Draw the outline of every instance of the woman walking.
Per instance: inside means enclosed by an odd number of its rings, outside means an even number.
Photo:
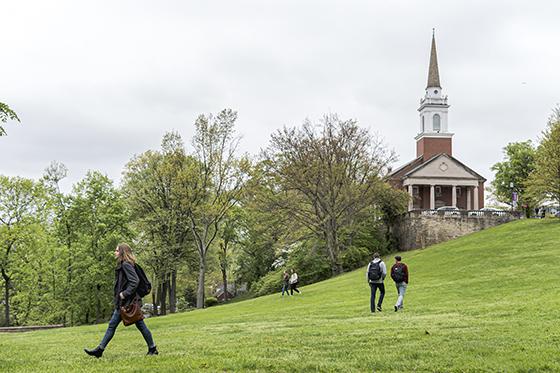
[[[289,282],[290,276],[288,272],[289,271],[284,271],[283,273],[282,282],[283,280],[282,293],[282,297],[284,296],[284,292],[285,293],[289,295],[289,289],[290,285]]]
[[[115,274],[114,299],[115,308],[102,341],[97,347],[91,350],[83,349],[88,355],[100,358],[108,344],[114,335],[117,327],[121,321],[120,306],[128,306],[134,303],[141,305],[141,298],[135,293],[139,283],[139,279],[135,269],[136,260],[130,247],[126,244],[122,243],[117,246],[114,253],[117,263]],[[148,347],[148,355],[158,355],[157,349],[150,332],[143,319],[135,322],[136,327],[140,331],[146,342]]]
[[[293,268],[292,270],[291,268],[291,274],[289,282],[290,282],[290,294],[293,295],[294,289],[297,293],[301,293],[300,292],[297,288],[299,281],[298,275]]]

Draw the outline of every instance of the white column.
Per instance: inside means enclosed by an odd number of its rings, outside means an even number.
[[[435,187],[436,186],[432,185],[430,187],[430,209],[435,209]]]
[[[408,185],[409,201],[408,209],[409,211],[413,210],[413,187],[412,185]]]
[[[473,198],[474,205],[473,208],[474,210],[478,210],[479,209],[479,205],[478,186],[476,186],[474,187]]]
[[[452,206],[455,207],[456,207],[457,203],[457,196],[456,185],[453,185],[452,188]]]
[[[467,196],[467,210],[470,210],[471,208],[471,197],[472,189],[469,187],[465,187]]]

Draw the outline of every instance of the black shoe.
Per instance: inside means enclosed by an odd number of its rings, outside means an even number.
[[[397,312],[398,311],[398,307],[396,306],[394,306],[394,311]]]
[[[103,357],[102,356],[104,349],[98,346],[97,348],[91,350],[85,349],[84,350],[87,354],[91,356],[95,356],[97,358]]]
[[[377,306],[377,311],[382,312],[382,307],[381,306]]]
[[[149,348],[147,354],[148,355],[158,355],[159,353],[156,346]]]

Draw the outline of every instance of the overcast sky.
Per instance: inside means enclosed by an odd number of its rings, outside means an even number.
[[[441,84],[449,99],[449,129],[454,135],[454,156],[487,178],[492,180],[491,165],[502,159],[502,149],[509,141],[537,140],[553,107],[560,103],[560,2],[556,1],[406,1],[115,1],[17,1],[2,1],[0,80],[0,101],[9,104],[20,116],[22,124],[7,123],[7,137],[0,137],[0,174],[38,178],[53,159],[65,163],[70,172],[62,187],[67,191],[91,169],[100,170],[118,182],[124,165],[135,154],[159,147],[162,135],[168,130],[178,130],[189,146],[195,118],[201,113],[215,113],[226,107],[239,111],[237,130],[243,137],[242,150],[256,155],[268,142],[271,133],[283,126],[300,125],[305,118],[318,119],[325,113],[337,113],[343,118],[355,118],[363,126],[381,134],[388,145],[400,155],[395,167],[414,158],[419,105],[426,84],[432,30],[435,26]]]

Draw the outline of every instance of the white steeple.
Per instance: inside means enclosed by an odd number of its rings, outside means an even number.
[[[439,77],[439,73],[435,40],[435,30],[432,37],[430,60],[427,85],[425,91],[425,96],[420,101],[419,113],[420,121],[420,130],[416,138],[417,141],[423,137],[450,138],[454,135],[448,131],[448,111],[447,96],[443,95]]]

